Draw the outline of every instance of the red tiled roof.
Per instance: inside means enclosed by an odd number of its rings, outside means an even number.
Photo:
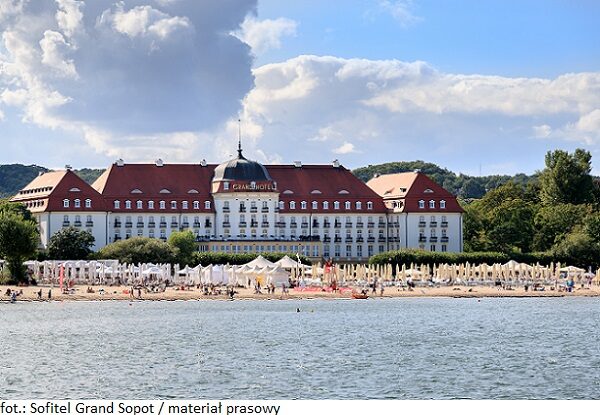
[[[408,173],[387,174],[372,179],[366,184],[375,191],[385,200],[397,200],[401,199],[404,203],[403,212],[463,212],[455,196],[436,183],[423,173],[417,172],[406,172]],[[439,202],[443,200],[447,203],[445,209],[440,208]],[[436,201],[435,208],[430,208],[428,202],[432,200]],[[425,203],[425,208],[419,208],[419,203],[422,199]]]
[[[305,165],[298,167],[291,165],[268,165],[267,168],[272,178],[277,184],[277,188],[280,193],[279,200],[287,203],[283,213],[300,211],[300,203],[306,200],[307,206],[306,212],[319,213],[351,212],[356,213],[385,213],[387,210],[380,196],[344,167],[335,167],[331,165]],[[296,201],[296,209],[289,211],[289,201]],[[322,201],[329,201],[329,210],[323,210]],[[346,201],[351,201],[351,209],[347,210],[343,207]],[[340,210],[334,210],[334,201],[340,201]],[[361,210],[356,210],[355,206],[357,201],[363,202]],[[318,201],[318,209],[312,209],[312,201]],[[373,210],[367,210],[368,201],[373,202]]]
[[[46,173],[37,177],[15,196],[10,201],[27,203],[36,202],[42,202],[42,206],[29,208],[34,212],[53,211],[106,211],[103,197],[94,189],[82,179],[69,169],[65,171],[56,171]],[[63,206],[63,199],[69,199],[70,203],[68,209]],[[74,199],[80,199],[80,208],[74,208]],[[85,208],[85,199],[91,200],[91,208]]]

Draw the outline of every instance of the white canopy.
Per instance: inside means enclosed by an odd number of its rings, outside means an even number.
[[[303,265],[290,258],[290,257],[286,255],[276,262],[275,261],[275,265],[280,266],[278,267],[289,269],[296,268],[300,266],[300,267]]]
[[[258,256],[258,257],[246,264],[244,265],[247,265],[251,267],[255,267],[256,266],[262,269],[263,268],[268,266],[273,267],[275,264],[270,261],[266,259],[261,255]]]

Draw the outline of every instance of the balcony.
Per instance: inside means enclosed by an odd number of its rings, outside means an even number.
[[[363,223],[361,222],[357,222],[356,224],[356,228],[358,228],[362,229],[363,227]]]
[[[369,222],[367,225],[367,228],[374,228],[375,224],[373,222]]]
[[[290,223],[290,228],[297,228],[297,223],[293,222]]]
[[[160,236],[160,238],[159,239],[163,241],[166,241],[167,239],[167,237],[165,236]]]
[[[379,236],[378,238],[378,242],[386,242],[386,237],[382,236]]]
[[[427,240],[427,238],[426,237],[422,235],[422,236],[419,237],[419,242],[426,242]]]
[[[419,226],[420,228],[424,228],[426,226],[426,222],[424,221],[419,221],[418,227]]]
[[[185,229],[189,228],[190,224],[189,226],[189,222],[183,222],[181,226],[184,230]]]
[[[116,228],[120,228],[121,226],[121,222],[119,221],[115,221],[114,223],[114,227]],[[68,226],[68,220],[67,222],[66,220],[67,224],[66,226]]]
[[[447,243],[449,242],[449,238],[447,236],[443,236],[439,239],[442,239],[439,241],[443,243]]]
[[[258,226],[258,222],[256,221],[251,221],[250,226],[252,228],[257,228]]]
[[[246,228],[247,226],[247,222],[243,221],[239,223],[239,227],[242,228]]]
[[[323,242],[329,242],[331,241],[331,237],[329,236],[324,236],[323,238]]]
[[[171,222],[171,227],[173,228],[177,228],[178,226],[178,222]]]
[[[143,228],[144,226],[144,222],[137,222],[136,226],[138,227],[136,228]]]
[[[131,228],[133,227],[133,223],[131,222],[126,222],[125,224],[125,228]]]
[[[246,212],[246,208],[244,207],[240,207],[239,210],[240,213],[244,213]]]
[[[334,224],[334,228],[341,228],[341,222],[335,222]]]
[[[257,207],[251,207],[250,210],[251,213],[257,213],[258,210]]]
[[[149,222],[148,224],[148,228],[155,228],[156,225],[155,222]]]
[[[222,225],[225,228],[229,228],[231,226],[230,222],[223,222]]]
[[[208,221],[206,221],[205,224],[205,228],[211,228],[212,226],[212,222]]]
[[[345,242],[348,243],[353,242],[353,237],[349,236],[348,235],[345,239]]]
[[[278,221],[280,222],[276,222],[276,227],[283,228],[285,228],[286,223],[284,222],[286,221]]]
[[[269,227],[269,222],[267,221],[263,221],[262,223],[262,227]]]
[[[86,227],[93,227],[93,221],[86,221]]]
[[[310,225],[306,222],[302,222],[304,223],[301,223],[301,228],[303,229],[307,229],[309,226]]]
[[[228,207],[223,207],[223,210],[221,210],[225,213],[230,213],[230,208]]]
[[[269,208],[267,207],[262,207],[261,209],[261,213],[267,213],[269,212]]]
[[[440,225],[441,225],[442,228],[447,228],[448,226],[448,222],[446,221],[442,221]]]
[[[371,243],[374,242],[375,242],[375,238],[371,236],[367,238],[367,242]]]
[[[352,226],[353,226],[351,222],[346,222],[345,224],[345,228],[348,229],[348,228],[352,228]]]
[[[359,237],[356,238],[356,242],[360,243],[364,242],[364,238],[359,236]]]
[[[166,228],[167,226],[167,222],[163,222],[161,221],[159,225],[160,228]]]
[[[436,236],[431,236],[429,239],[430,242],[434,243],[438,242],[438,237]]]
[[[315,221],[313,221],[312,227],[314,228],[318,228],[320,227],[319,222]]]
[[[378,228],[380,228],[381,229],[386,227],[386,223],[384,222],[379,222],[378,224]]]
[[[342,241],[342,238],[338,236],[335,236],[334,241],[334,242],[339,243],[343,242]]]
[[[117,235],[116,236],[115,234],[114,239],[115,242],[121,240],[121,237]]]
[[[82,226],[82,222],[80,221],[75,221],[74,224],[75,227],[80,227]]]
[[[429,227],[437,227],[437,221],[431,221],[429,225],[431,226]]]
[[[324,222],[323,224],[323,228],[330,228],[331,225],[330,222]]]

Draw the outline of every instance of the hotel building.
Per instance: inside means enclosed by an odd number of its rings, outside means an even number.
[[[127,164],[120,160],[112,164],[91,186],[70,170],[50,172],[40,175],[19,192],[11,201],[25,204],[38,221],[42,246],[46,248],[52,235],[63,228],[71,226],[91,232],[95,239],[95,250],[118,240],[139,236],[166,240],[173,231],[190,230],[195,235],[200,251],[235,253],[264,252],[298,252],[312,259],[333,258],[337,261],[365,261],[374,254],[402,248],[415,248],[434,251],[462,251],[462,210],[455,197],[420,172],[383,175],[364,183],[336,161],[329,165],[304,165],[298,161],[291,165],[265,165],[246,159],[239,148],[237,157],[220,165],[206,164],[168,164],[158,160],[152,164]]]

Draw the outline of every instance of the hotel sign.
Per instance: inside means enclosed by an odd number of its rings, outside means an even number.
[[[234,191],[275,191],[275,188],[272,183],[259,183],[252,182],[248,183],[233,183],[230,188]]]

